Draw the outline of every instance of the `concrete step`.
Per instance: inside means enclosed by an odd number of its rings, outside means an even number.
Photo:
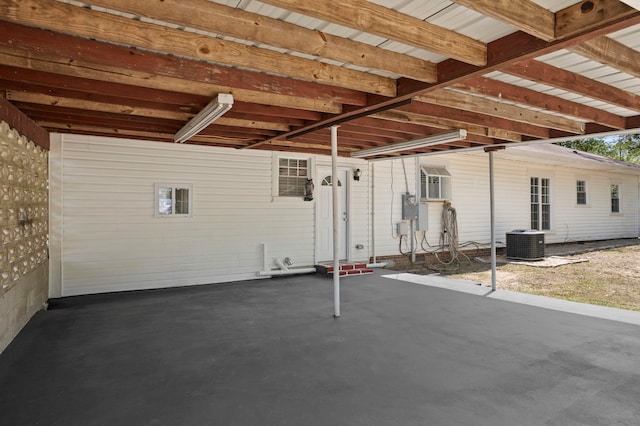
[[[374,269],[367,268],[366,263],[351,263],[341,262],[339,269],[339,275],[342,277],[354,276],[359,275],[372,274]],[[334,267],[332,262],[330,263],[324,263],[316,265],[317,272],[328,276],[333,276],[334,271]]]

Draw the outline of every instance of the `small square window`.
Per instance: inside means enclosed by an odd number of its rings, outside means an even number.
[[[155,184],[155,195],[154,200],[155,204],[154,217],[190,217],[192,214],[192,184]]]
[[[305,159],[288,158],[280,157],[278,163],[278,196],[289,197],[303,197],[305,194],[305,186],[309,173],[309,160]]]
[[[443,167],[425,167],[421,167],[421,199],[440,200],[451,199],[450,191],[451,193],[451,177],[448,171]]]

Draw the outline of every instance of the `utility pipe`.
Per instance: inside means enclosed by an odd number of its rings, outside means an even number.
[[[334,299],[334,318],[340,317],[340,283],[339,252],[340,232],[339,219],[340,221],[339,210],[338,186],[337,159],[337,130],[339,126],[335,125],[331,127],[331,144],[332,166],[332,182],[333,238],[333,271]]]
[[[274,270],[262,271],[258,272],[258,276],[282,276],[300,274],[309,274],[317,272],[315,267],[311,267],[307,268],[300,268],[284,270]]]

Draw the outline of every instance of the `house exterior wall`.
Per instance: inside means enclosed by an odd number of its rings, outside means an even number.
[[[0,177],[1,181],[0,212],[0,353],[4,350],[22,328],[35,313],[46,306],[48,287],[47,235],[48,229],[47,152],[3,121],[0,121]]]
[[[257,150],[242,150],[72,135],[54,135],[51,142],[52,172],[51,192],[52,202],[52,234],[51,297],[93,293],[214,283],[258,278],[257,272],[265,270],[263,244],[267,244],[266,269],[277,268],[271,263],[274,258],[292,257],[295,267],[315,265],[315,201],[307,202],[301,198],[273,197],[273,180],[277,178],[277,159],[279,155],[310,158],[316,189],[318,185],[315,171],[319,165],[330,165],[330,157],[294,154],[290,155]],[[360,182],[349,182],[351,218],[350,258],[365,261],[368,257],[368,192],[364,175]],[[154,183],[193,184],[193,217],[154,217]],[[340,167],[367,169],[365,161],[340,159]],[[357,243],[365,245],[360,251],[352,247]]]
[[[316,189],[320,183],[319,169],[330,167],[331,157],[250,150],[242,150],[71,135],[53,135],[51,146],[51,230],[50,297],[104,292],[191,285],[253,279],[264,269],[275,269],[273,259],[293,258],[296,267],[311,266],[317,262],[316,201],[273,196],[279,156],[309,159]],[[615,169],[591,169],[585,161],[572,164],[551,157],[517,156],[500,151],[494,155],[497,241],[504,244],[507,231],[530,228],[530,176],[551,178],[552,230],[545,232],[546,243],[633,237],[638,237],[639,175]],[[451,175],[451,203],[456,210],[460,244],[471,242],[490,244],[489,179],[488,154],[477,152],[449,154],[373,162],[340,158],[338,167],[349,172],[357,167],[363,172],[359,182],[348,178],[349,219],[348,260],[366,261],[375,256],[391,256],[410,251],[409,241],[399,241],[396,224],[401,221],[401,197],[403,193],[419,194],[421,166],[445,167]],[[188,218],[154,218],[154,183],[185,183],[193,185],[193,216]],[[439,245],[443,201],[420,201],[428,210],[428,231],[416,233],[417,251]],[[610,214],[610,184],[620,184],[622,196],[622,214]],[[578,179],[587,181],[588,206],[576,206],[576,183]]]
[[[549,159],[530,157],[524,159],[508,154],[510,150],[494,153],[496,240],[502,244],[506,243],[506,233],[514,229],[530,229],[530,177],[545,177],[551,179],[551,230],[545,232],[545,243],[639,237],[639,179],[638,174],[625,174],[614,168],[607,170],[590,169],[586,163],[552,163]],[[451,174],[451,202],[456,211],[460,244],[471,241],[486,244],[490,242],[489,155],[479,152],[423,156],[417,161],[419,166],[444,166]],[[396,236],[396,225],[401,219],[401,195],[406,189],[402,160],[379,161],[373,164],[375,172],[375,230],[376,254],[381,256],[400,255],[399,240]],[[438,245],[441,233],[443,201],[423,201],[428,207],[428,230],[425,238],[430,245]],[[404,161],[407,172],[408,192],[419,195],[419,184],[416,180],[416,160],[408,157]],[[622,214],[611,214],[610,186],[613,182],[621,185]],[[576,205],[576,180],[585,180],[587,184],[587,206]],[[418,243],[423,239],[423,233],[417,232]]]

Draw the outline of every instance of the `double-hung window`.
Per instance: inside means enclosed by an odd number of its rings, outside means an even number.
[[[305,194],[305,185],[309,176],[310,168],[309,159],[304,159],[280,157],[278,160],[278,196],[285,197],[303,197]]]
[[[192,184],[155,184],[155,208],[154,217],[190,217],[192,214]]]
[[[451,199],[451,177],[449,172],[443,167],[421,166],[421,198],[429,200],[442,200]]]
[[[610,188],[611,198],[611,213],[620,213],[621,211],[620,198],[620,185],[618,184],[611,184]]]
[[[542,230],[551,230],[551,225],[550,221],[551,217],[550,188],[550,178],[530,177],[530,197],[531,219],[531,229]]]
[[[577,180],[576,183],[576,204],[579,205],[587,205],[586,181],[582,180]]]

